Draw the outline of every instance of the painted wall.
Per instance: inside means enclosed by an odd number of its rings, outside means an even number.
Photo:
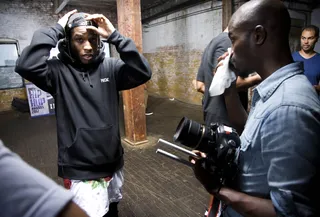
[[[35,31],[41,27],[43,27],[55,25],[59,18],[58,15],[54,15],[53,0],[0,0],[0,37],[7,37],[17,39],[19,40],[20,50],[26,47],[30,42]],[[26,98],[26,93],[24,88],[15,89],[0,90],[0,111],[11,110],[11,104],[13,97]],[[116,23],[116,12],[105,9],[85,8],[77,7],[78,11],[84,11],[90,13],[100,13],[107,14],[112,23]],[[62,13],[63,14],[70,10],[74,9],[74,7],[66,7]]]
[[[57,18],[51,15],[52,11],[52,6],[50,1],[36,1],[38,0],[27,2],[20,0],[14,0],[12,1],[4,0],[0,2],[0,37],[7,37],[17,39],[19,40],[20,50],[27,46],[31,40],[32,35],[35,30],[42,26],[52,25]],[[0,90],[0,111],[5,111],[11,109],[11,102],[13,97],[26,98],[26,93],[24,88],[17,89]]]
[[[222,15],[221,2],[207,2],[193,7],[187,8],[160,18],[154,20],[148,23],[143,25],[143,50],[144,54],[148,59],[153,71],[153,76],[151,80],[148,84],[148,91],[152,94],[161,95],[159,96],[174,98],[190,103],[200,104],[201,100],[202,94],[196,92],[192,85],[192,80],[195,79],[201,60],[202,53],[209,42],[222,31]]]

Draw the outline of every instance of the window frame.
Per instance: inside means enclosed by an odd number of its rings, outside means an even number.
[[[20,57],[20,50],[19,41],[17,39],[7,38],[0,37],[0,46],[4,44],[14,44],[16,47],[18,58]],[[21,86],[17,87],[6,87],[4,88],[0,87],[0,91],[7,90],[22,88],[26,87],[25,86],[25,80],[19,75],[21,79],[22,83],[21,82]],[[0,51],[1,53],[1,48]]]

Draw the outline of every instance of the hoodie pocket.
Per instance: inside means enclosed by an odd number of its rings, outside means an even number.
[[[120,150],[120,144],[118,139],[114,135],[113,128],[110,124],[109,126],[102,128],[81,128],[77,129],[76,135],[74,140],[72,144],[67,149],[68,163],[72,165],[82,166],[89,165],[101,165],[107,163],[112,162],[116,159],[121,155]]]

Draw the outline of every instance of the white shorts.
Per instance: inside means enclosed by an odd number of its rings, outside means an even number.
[[[109,208],[109,204],[115,202],[119,202],[122,198],[121,188],[124,180],[123,173],[122,169],[119,169],[110,180],[101,178],[102,179],[96,180],[87,181],[71,180],[70,190],[74,195],[73,201],[79,206],[91,217],[102,217],[108,212]]]

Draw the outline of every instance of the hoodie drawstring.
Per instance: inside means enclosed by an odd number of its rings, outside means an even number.
[[[93,88],[93,85],[91,81],[90,74],[88,73],[83,72],[81,73],[82,75],[83,81],[85,81],[85,74],[88,78],[88,81],[91,88]]]
[[[93,86],[91,82],[90,74],[88,72],[87,75],[90,87],[93,88]]]

